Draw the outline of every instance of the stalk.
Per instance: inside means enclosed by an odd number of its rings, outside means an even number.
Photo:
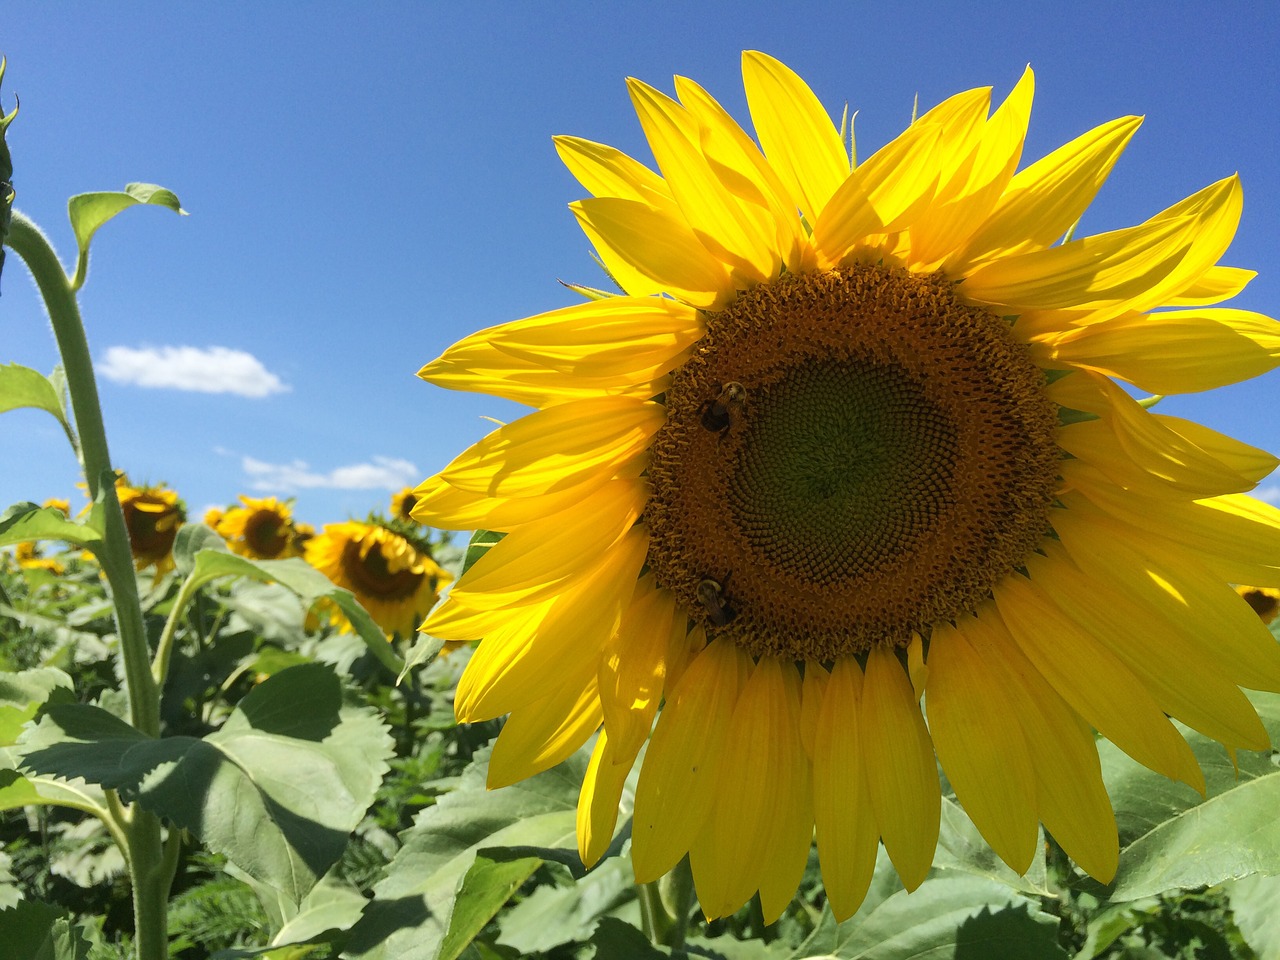
[[[80,447],[81,461],[91,498],[104,504],[104,540],[95,550],[111,591],[133,727],[151,737],[160,735],[159,689],[152,674],[147,640],[124,516],[118,500],[93,368],[74,289],[49,241],[34,223],[18,211],[13,211],[6,243],[22,259],[31,272],[46,307],[65,370]],[[133,892],[137,955],[140,960],[164,960],[167,956],[167,902],[173,872],[162,847],[160,822],[155,816],[137,808],[126,817],[119,817],[117,839],[123,838]]]

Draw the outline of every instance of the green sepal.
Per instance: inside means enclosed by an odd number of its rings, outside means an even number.
[[[124,210],[137,205],[156,205],[166,207],[181,215],[186,215],[177,197],[172,191],[154,184],[142,183],[129,183],[124,191],[98,192],[75,195],[68,200],[68,213],[78,246],[77,262],[71,288],[78,290],[83,284],[87,273],[89,245],[96,231],[105,223]]]

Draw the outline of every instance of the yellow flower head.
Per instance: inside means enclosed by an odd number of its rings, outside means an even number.
[[[437,602],[440,589],[453,578],[431,558],[399,534],[378,525],[351,521],[325,525],[322,533],[306,540],[305,559],[339,586],[350,590],[379,626],[390,635],[410,636],[421,619]],[[332,611],[332,618],[344,633],[352,629],[346,618],[336,611]]]
[[[409,522],[415,522],[412,516],[412,511],[417,501],[417,495],[414,488],[406,487],[393,495],[391,499],[391,511],[393,519]]]
[[[223,508],[215,506],[207,509],[204,515],[203,520],[204,524],[216,530],[223,517],[225,516],[225,512]]]
[[[70,504],[68,500],[61,498],[49,498],[42,503],[42,507],[47,508],[53,508],[59,510],[66,516],[70,516]]]
[[[1280,612],[1280,590],[1273,587],[1261,587],[1242,585],[1237,585],[1236,591],[1261,619],[1263,623],[1268,625],[1272,623]]]
[[[64,573],[64,567],[60,562],[54,559],[45,557],[37,543],[30,541],[25,541],[15,544],[15,558],[19,566],[24,569],[44,570],[59,576]]]
[[[768,921],[794,896],[815,833],[826,891],[837,918],[851,916],[866,892],[880,840],[909,890],[929,872],[939,831],[939,760],[962,805],[998,854],[1019,872],[1033,862],[1039,821],[1089,874],[1108,881],[1117,868],[1117,833],[1093,738],[1095,728],[1149,768],[1203,790],[1203,773],[1169,715],[1233,748],[1265,749],[1268,735],[1239,687],[1280,689],[1280,648],[1228,582],[1280,585],[1280,511],[1243,495],[1278,464],[1274,457],[1194,423],[1148,411],[1115,381],[1162,395],[1210,389],[1270,371],[1280,358],[1280,326],[1261,314],[1209,306],[1236,294],[1254,274],[1219,264],[1241,216],[1241,185],[1229,176],[1133,227],[1064,241],[1141,121],[1129,116],[1103,124],[1020,170],[1034,86],[1030,69],[992,112],[990,87],[961,92],[922,114],[897,138],[861,159],[804,82],[776,59],[749,51],[742,66],[754,140],[693,80],[675,78],[678,101],[635,79],[627,86],[659,172],[602,143],[558,136],[555,147],[590,196],[570,208],[624,293],[486,329],[457,343],[419,374],[436,385],[490,393],[538,408],[482,439],[418,488],[417,519],[445,528],[505,531],[422,627],[445,640],[482,639],[457,689],[456,715],[468,722],[510,714],[491,755],[490,785],[508,784],[561,761],[601,728],[581,796],[578,824],[581,857],[592,864],[610,844],[624,779],[648,738],[635,799],[632,854],[637,880],[654,881],[688,854],[706,915],[728,915],[758,891]]]
[[[116,492],[122,508],[136,568],[140,570],[154,565],[156,576],[162,575],[175,567],[171,552],[178,529],[186,519],[185,509],[175,492],[163,485],[137,488],[130,485],[125,477],[121,476],[116,480]]]
[[[242,506],[231,508],[221,515],[212,526],[226,539],[231,551],[252,559],[274,559],[302,555],[296,542],[290,506],[274,497],[258,498],[239,496]]]

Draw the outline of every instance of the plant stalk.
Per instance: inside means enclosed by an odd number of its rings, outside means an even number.
[[[159,689],[152,674],[148,645],[124,515],[118,500],[90,353],[74,289],[49,241],[31,220],[14,210],[6,242],[30,269],[46,307],[64,367],[80,446],[81,461],[91,500],[103,503],[103,541],[95,550],[109,585],[116,618],[132,725],[142,733],[156,738],[160,731]],[[122,809],[117,820],[123,837],[133,892],[137,957],[141,960],[165,960],[168,954],[167,905],[173,870],[162,849],[160,821],[153,815],[137,808],[126,818]]]

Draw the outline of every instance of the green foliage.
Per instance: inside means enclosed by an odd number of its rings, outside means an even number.
[[[0,413],[19,408],[32,408],[45,410],[57,419],[75,448],[74,435],[67,416],[66,403],[66,378],[61,368],[57,368],[47,377],[34,370],[13,363],[0,367]]]
[[[155,184],[130,183],[123,192],[98,192],[81,194],[71,197],[68,202],[68,214],[79,247],[72,288],[77,289],[82,286],[86,277],[90,242],[99,228],[122,211],[136,205],[159,205],[186,216],[175,193]]]

